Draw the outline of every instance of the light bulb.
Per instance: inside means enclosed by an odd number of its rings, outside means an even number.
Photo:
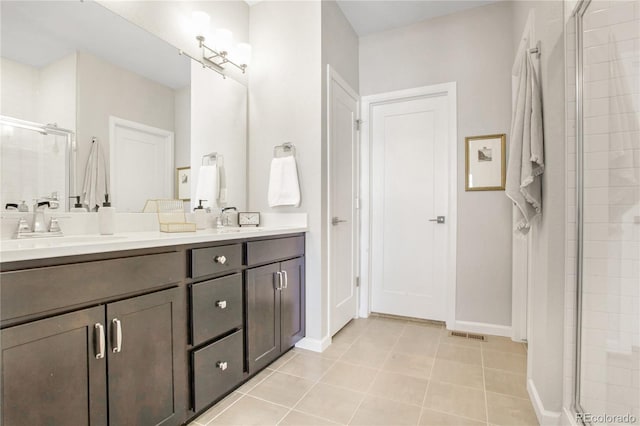
[[[204,37],[208,31],[210,23],[210,16],[206,12],[200,11],[193,11],[192,16],[193,26],[196,33],[196,36],[200,36]]]
[[[219,52],[229,52],[231,48],[232,43],[233,35],[231,31],[226,29],[218,29],[216,33],[216,47]]]
[[[252,51],[251,45],[247,43],[240,43],[237,45],[236,52],[237,57],[236,59],[239,64],[244,65],[249,65],[251,61],[251,57]]]

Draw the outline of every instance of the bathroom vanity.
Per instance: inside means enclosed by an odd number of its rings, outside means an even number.
[[[150,235],[65,246],[3,251],[0,280],[0,334],[2,354],[2,425],[53,424],[60,425],[177,425],[185,423],[223,397],[289,349],[304,336],[305,295],[304,276],[304,228],[291,227],[277,230],[242,230],[226,233],[208,232],[175,236],[157,233],[155,239]]]

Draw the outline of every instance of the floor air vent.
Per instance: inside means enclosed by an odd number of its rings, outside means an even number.
[[[465,338],[482,341],[487,341],[487,337],[484,335],[463,332],[457,331],[451,331],[449,334],[450,336],[455,337]]]

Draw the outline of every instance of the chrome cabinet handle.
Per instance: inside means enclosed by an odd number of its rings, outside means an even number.
[[[288,276],[287,271],[282,271],[281,273],[283,274],[284,278],[284,287],[282,288],[287,289],[288,287]]]
[[[221,256],[217,256],[213,259],[215,263],[219,263],[219,264],[223,265],[227,262],[227,258],[223,255],[219,255]]]
[[[114,333],[114,339],[115,343],[113,345],[113,353],[117,353],[121,352],[122,348],[122,334],[121,321],[116,318],[115,317],[112,321]]]
[[[226,309],[227,305],[227,301],[225,300],[218,300],[215,305],[219,308],[222,309]]]
[[[216,363],[216,367],[223,371],[227,369],[228,368],[228,364],[227,362],[219,361]]]
[[[275,290],[282,290],[283,286],[283,283],[282,272],[278,272],[274,273],[276,274],[278,281],[278,282],[275,287]]]
[[[104,358],[105,354],[105,337],[104,326],[97,322],[94,326],[96,337],[96,353],[95,358],[100,359]]]
[[[331,223],[334,226],[338,225],[338,224],[343,222],[347,222],[347,220],[342,220],[337,217],[333,217]]]
[[[436,218],[430,219],[428,220],[431,222],[437,222],[439,224],[444,224],[445,222],[445,216],[437,216]]]

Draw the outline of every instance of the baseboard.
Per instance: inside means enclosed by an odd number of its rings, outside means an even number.
[[[534,409],[539,422],[541,426],[557,426],[561,424],[560,421],[562,417],[562,412],[557,412],[546,410],[538,393],[534,383],[531,379],[527,379],[527,389]]]
[[[322,352],[330,346],[332,340],[331,336],[326,336],[322,339],[315,339],[306,337],[301,340],[297,342],[295,346],[299,348],[316,352]]]
[[[576,420],[576,418],[575,413],[570,410],[569,408],[563,406],[563,410],[561,420],[561,425],[566,426],[579,426]]]
[[[449,322],[447,322],[447,328],[451,330],[485,334],[497,336],[510,337],[512,336],[512,326],[499,325],[495,324],[456,320],[451,326]]]

